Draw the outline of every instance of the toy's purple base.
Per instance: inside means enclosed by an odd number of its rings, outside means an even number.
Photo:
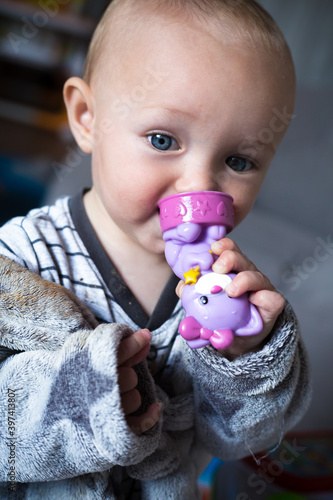
[[[201,348],[206,346],[210,344],[210,342],[206,340],[200,339],[196,339],[194,340],[188,340],[187,343],[190,348],[195,349]]]

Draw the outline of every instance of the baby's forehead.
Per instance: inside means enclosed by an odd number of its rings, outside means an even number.
[[[279,38],[282,46],[286,41],[273,19],[261,8],[253,15],[253,0],[242,0],[234,3],[229,0],[180,0],[167,0],[113,0],[102,19],[102,23],[110,35],[124,39],[137,32],[143,33],[152,24],[166,23],[189,24],[198,30],[198,36],[200,36],[200,28],[209,29],[216,35],[221,33],[224,39],[251,42],[255,43],[258,38],[258,42],[275,43]]]
[[[174,31],[167,29],[176,26],[181,33],[182,28],[191,28],[191,35],[196,41],[202,40],[202,49],[204,50],[205,42],[204,37],[212,37],[225,48],[232,48],[236,46],[245,49],[251,48],[255,53],[260,53],[264,56],[269,54],[271,60],[271,44],[268,35],[263,36],[253,33],[254,28],[249,26],[245,19],[225,16],[222,11],[216,16],[204,14],[194,7],[194,2],[188,1],[189,6],[192,2],[192,7],[176,12],[168,7],[171,3],[161,0],[155,0],[155,8],[151,8],[152,1],[147,0],[117,0],[102,22],[102,29],[98,28],[100,32],[96,38],[97,43],[93,43],[88,57],[90,61],[87,66],[93,68],[95,73],[104,68],[106,64],[112,63],[115,72],[120,67],[124,68],[130,51],[136,51],[136,40],[142,46],[142,41],[147,40],[146,51],[137,52],[136,64],[145,63],[149,58],[149,43],[153,44],[159,30],[165,45],[172,44]],[[288,62],[288,58],[282,56],[285,49],[281,43],[280,55],[276,49],[274,54],[275,65],[280,67]],[[184,45],[192,42],[184,37]],[[262,42],[266,36],[266,43]],[[188,36],[188,29],[185,36]]]
[[[111,10],[105,21],[104,36],[113,42],[125,44],[128,40],[133,39],[136,35],[143,36],[149,32],[150,28],[156,28],[158,26],[165,28],[169,26],[176,25],[180,27],[190,26],[198,38],[209,33],[224,44],[229,43],[245,43],[249,41],[249,33],[250,27],[242,17],[234,17],[233,19],[225,15],[222,10],[203,14],[198,10],[196,2],[184,2],[188,7],[183,10],[172,10],[166,1],[158,1],[154,9],[148,8],[151,3],[138,0],[134,3],[130,0],[121,0],[115,5],[119,7]],[[104,44],[103,50],[113,51],[113,44]],[[250,32],[250,37],[253,42],[254,38]]]

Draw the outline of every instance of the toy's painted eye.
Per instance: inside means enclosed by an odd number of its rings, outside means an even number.
[[[176,150],[180,148],[179,147],[176,141],[171,136],[164,134],[154,133],[156,134],[150,134],[148,137],[149,141],[154,148],[160,151]]]
[[[208,303],[208,298],[205,296],[201,296],[200,298],[200,302],[205,305],[206,304]]]

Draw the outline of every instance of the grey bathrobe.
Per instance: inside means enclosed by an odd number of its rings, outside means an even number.
[[[117,377],[117,347],[121,338],[130,333],[128,326],[117,324],[98,324],[89,310],[67,289],[44,280],[10,260],[0,257],[0,340],[3,359],[0,374],[0,434],[0,473],[1,479],[0,498],[69,500],[126,498],[116,493],[112,474],[124,481],[124,475],[142,480],[142,498],[147,499],[191,500],[198,498],[195,482],[202,459],[207,453],[224,458],[237,458],[276,443],[283,432],[296,422],[304,411],[308,399],[306,359],[292,311],[289,305],[279,319],[276,332],[261,352],[248,355],[231,362],[219,356],[210,348],[193,351],[178,337],[173,348],[177,350],[177,365],[160,376],[160,386],[156,385],[145,362],[138,367],[139,383],[144,396],[144,407],[157,400],[163,402],[162,418],[152,429],[138,436],[128,428],[121,408]],[[10,476],[10,456],[14,467]]]

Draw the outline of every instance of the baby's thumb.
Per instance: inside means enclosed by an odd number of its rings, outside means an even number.
[[[175,291],[179,298],[181,298],[182,293],[185,287],[185,285],[184,281],[181,280],[177,285]]]

